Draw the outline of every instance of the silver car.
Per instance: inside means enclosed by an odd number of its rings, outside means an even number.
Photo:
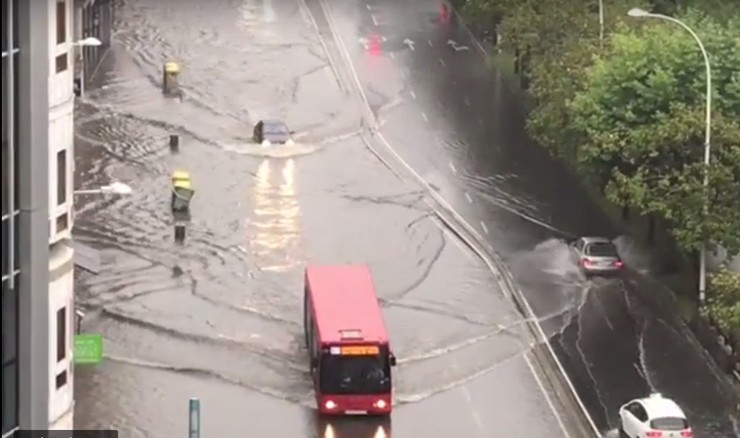
[[[624,264],[617,251],[616,247],[611,240],[601,237],[581,237],[570,245],[573,257],[579,266],[585,276],[618,274],[623,269]]]

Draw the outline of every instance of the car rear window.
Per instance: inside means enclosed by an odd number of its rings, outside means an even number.
[[[263,129],[265,133],[278,134],[283,134],[287,133],[287,130],[285,126],[277,124],[266,124]]]
[[[689,428],[688,423],[685,419],[677,417],[663,417],[659,418],[653,419],[650,423],[651,428],[656,430],[665,431],[676,431],[683,430]]]
[[[600,257],[617,257],[618,255],[616,249],[613,244],[604,242],[605,243],[592,243],[587,246],[586,251],[588,255]]]

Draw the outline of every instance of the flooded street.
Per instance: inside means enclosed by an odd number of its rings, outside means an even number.
[[[160,437],[186,434],[188,397],[202,398],[203,437],[235,432],[245,436],[310,437],[380,438],[373,420],[326,425],[316,422],[302,330],[303,270],[306,264],[368,263],[372,270],[399,365],[396,371],[393,437],[489,437],[492,429],[504,435],[518,434],[524,422],[531,436],[573,436],[566,416],[530,358],[532,341],[524,319],[500,288],[492,272],[436,220],[421,187],[401,180],[370,153],[361,134],[363,110],[347,87],[346,73],[329,62],[319,34],[328,31],[304,3],[290,0],[192,2],[188,1],[127,0],[117,12],[118,24],[114,44],[76,114],[76,178],[80,189],[119,180],[133,187],[132,195],[108,198],[81,196],[76,200],[76,239],[100,252],[101,268],[96,275],[78,270],[77,303],[87,311],[83,331],[104,334],[106,360],[96,368],[77,367],[75,422],[79,429],[116,427],[125,437]],[[189,171],[196,191],[185,243],[175,243],[170,201],[170,174],[176,170]],[[295,131],[293,145],[260,146],[251,141],[252,126],[260,119],[281,118]],[[182,98],[163,97],[160,86],[162,64],[171,59],[182,65]],[[180,135],[179,153],[170,152],[169,135]]]
[[[530,140],[524,130],[526,116],[519,89],[486,59],[482,49],[453,15],[446,18],[440,2],[420,0],[351,2],[326,0],[369,105],[374,108],[379,125],[379,142],[398,151],[398,155],[460,213],[493,253],[498,254],[511,270],[598,427],[611,435],[617,426],[619,406],[655,390],[675,399],[686,411],[696,437],[723,438],[739,434],[734,390],[727,378],[713,365],[676,313],[666,288],[650,278],[651,260],[632,242],[619,233],[575,178]],[[585,280],[571,257],[568,242],[580,236],[604,236],[614,239],[629,268],[622,278]]]

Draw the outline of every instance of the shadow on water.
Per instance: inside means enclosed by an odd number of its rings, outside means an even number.
[[[392,422],[390,417],[339,417],[333,418],[316,415],[315,419],[317,438],[391,438],[391,426]]]

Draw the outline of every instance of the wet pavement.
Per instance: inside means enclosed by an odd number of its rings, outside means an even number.
[[[327,436],[327,425],[316,422],[305,356],[301,343],[302,268],[307,263],[370,263],[399,364],[395,375],[396,403],[391,434],[396,437],[488,437],[492,432],[519,436],[525,423],[528,436],[570,436],[561,429],[561,413],[532,367],[529,338],[522,319],[485,266],[435,220],[420,188],[401,181],[369,152],[360,135],[362,111],[347,86],[348,72],[328,62],[311,15],[305,4],[286,0],[236,2],[223,0],[213,2],[128,0],[117,13],[119,23],[115,43],[76,114],[77,187],[96,187],[112,180],[125,182],[135,190],[130,196],[77,198],[76,239],[100,251],[99,273],[77,272],[77,303],[88,310],[83,331],[104,334],[106,361],[95,368],[78,367],[76,375],[76,428],[114,427],[127,437],[159,437],[185,434],[189,396],[203,399],[203,437],[221,433],[283,437]],[[188,170],[196,189],[186,243],[176,244],[169,204],[169,177],[173,170]],[[296,133],[294,146],[268,147],[251,144],[251,127],[258,119],[282,117]],[[181,99],[164,97],[159,88],[162,63],[173,58],[183,66]],[[333,437],[380,437],[373,421],[332,424]],[[170,134],[180,135],[180,153],[169,151]],[[424,125],[407,127],[424,136]],[[326,40],[330,52],[342,44]]]
[[[732,388],[705,355],[673,312],[666,290],[648,276],[652,265],[647,255],[618,233],[573,177],[530,141],[524,133],[525,116],[519,91],[514,89],[503,73],[489,66],[475,42],[455,18],[442,20],[440,2],[415,0],[402,2],[386,0],[351,2],[326,0],[366,97],[381,124],[381,143],[391,146],[471,224],[494,251],[501,255],[517,279],[597,425],[611,435],[617,425],[619,405],[655,390],[675,399],[686,410],[697,437],[729,437],[739,433]],[[569,258],[567,241],[579,235],[602,235],[614,238],[631,268],[621,279],[586,281]]]

